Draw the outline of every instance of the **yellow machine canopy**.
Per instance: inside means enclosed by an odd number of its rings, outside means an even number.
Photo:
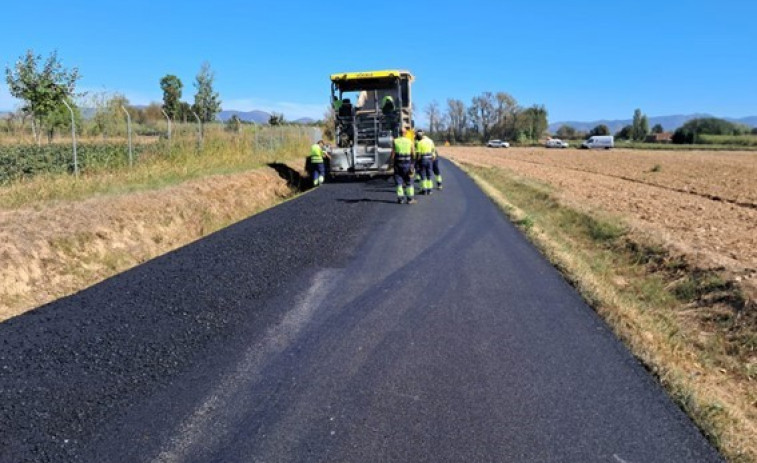
[[[403,70],[383,70],[379,71],[356,72],[332,74],[330,77],[336,88],[344,92],[367,90],[382,89],[393,87],[396,83],[397,78],[408,83],[414,81],[414,76],[407,71]]]

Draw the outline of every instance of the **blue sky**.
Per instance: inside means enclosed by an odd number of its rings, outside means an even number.
[[[449,96],[467,101],[484,90],[510,92],[522,105],[545,104],[551,121],[629,118],[637,106],[650,116],[704,112],[722,116],[740,117],[757,114],[757,2],[753,0],[561,1],[392,1],[264,2],[228,0],[221,2],[138,0],[119,2],[74,0],[63,2],[44,0],[40,2],[13,2],[4,6],[0,20],[0,65],[12,65],[28,48],[45,55],[56,48],[65,66],[78,66],[81,72],[80,90],[124,93],[136,105],[162,99],[158,81],[167,73],[177,74],[184,83],[184,99],[191,101],[194,93],[192,82],[203,61],[211,63],[224,109],[282,111],[289,120],[304,116],[318,118],[323,114],[329,94],[328,75],[336,72],[393,68],[408,69],[417,76],[413,97],[419,110],[435,99],[444,107]],[[13,109],[16,103],[0,84],[0,110]]]

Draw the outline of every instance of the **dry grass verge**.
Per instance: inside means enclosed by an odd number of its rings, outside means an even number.
[[[507,169],[462,165],[479,184],[524,231],[579,290],[590,304],[605,318],[619,336],[669,391],[670,395],[692,418],[708,438],[731,462],[757,461],[757,308],[745,299],[737,283],[718,270],[697,268],[680,254],[620,218],[575,208],[563,202],[552,186],[524,178]]]

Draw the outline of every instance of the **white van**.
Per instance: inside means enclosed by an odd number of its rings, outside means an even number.
[[[591,136],[590,138],[584,141],[581,145],[582,148],[591,149],[593,148],[598,149],[602,148],[609,149],[614,147],[614,136]]]

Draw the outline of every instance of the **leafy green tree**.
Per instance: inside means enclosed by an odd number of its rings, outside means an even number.
[[[640,127],[640,139],[643,140],[646,138],[650,131],[649,128],[649,124],[648,119],[646,115],[641,116]]]
[[[48,118],[52,113],[58,112],[63,100],[70,101],[76,96],[75,91],[76,84],[80,77],[78,68],[66,69],[60,62],[55,51],[48,56],[41,69],[37,66],[42,60],[41,55],[35,55],[32,50],[28,50],[25,56],[20,57],[13,68],[6,66],[6,79],[11,95],[23,101],[24,105],[21,109],[24,113],[31,116],[33,130],[38,143],[40,142],[42,131],[40,127],[42,123],[55,121],[58,117]]]
[[[626,140],[632,140],[633,138],[633,126],[631,125],[626,125],[619,131],[615,134],[615,138]]]
[[[269,120],[269,125],[274,126],[282,125],[285,123],[285,119],[283,114],[281,113],[274,112],[270,115]]]
[[[655,134],[659,134],[664,133],[664,129],[662,125],[658,123],[653,126],[651,130],[651,133]]]
[[[696,143],[699,135],[742,135],[748,133],[748,128],[738,124],[735,124],[726,120],[717,118],[698,118],[689,121],[675,131],[672,138],[673,143],[682,144],[692,144]]]
[[[211,70],[208,62],[204,62],[197,76],[194,85],[197,91],[195,95],[194,104],[192,108],[197,114],[202,122],[210,122],[215,120],[216,116],[221,110],[221,102],[219,98],[219,94],[213,90],[214,73]]]
[[[636,109],[634,113],[632,125],[632,136],[633,140],[638,141],[643,141],[649,132],[648,120],[646,116],[642,113],[640,109]]]
[[[56,130],[61,129],[66,129],[70,130],[71,126],[71,114],[62,101],[54,108],[54,109],[46,114],[42,120],[42,126],[44,126],[47,135],[48,143],[52,142],[54,138]],[[74,122],[77,127],[81,127],[81,114],[79,109],[75,103],[67,97],[65,100],[71,107],[74,114]]]
[[[179,116],[179,108],[182,95],[183,84],[179,78],[169,73],[160,80],[160,85],[163,92],[163,108],[172,120]]]
[[[534,105],[521,111],[518,115],[517,119],[518,127],[527,139],[531,141],[537,141],[544,133],[548,126],[548,113],[546,109],[543,105]]]
[[[576,129],[571,126],[567,125],[561,125],[556,132],[556,135],[558,138],[570,140],[571,139],[575,139],[576,135]]]
[[[600,124],[596,126],[589,132],[589,136],[602,136],[609,135],[611,134],[610,130],[608,126],[604,124]]]

